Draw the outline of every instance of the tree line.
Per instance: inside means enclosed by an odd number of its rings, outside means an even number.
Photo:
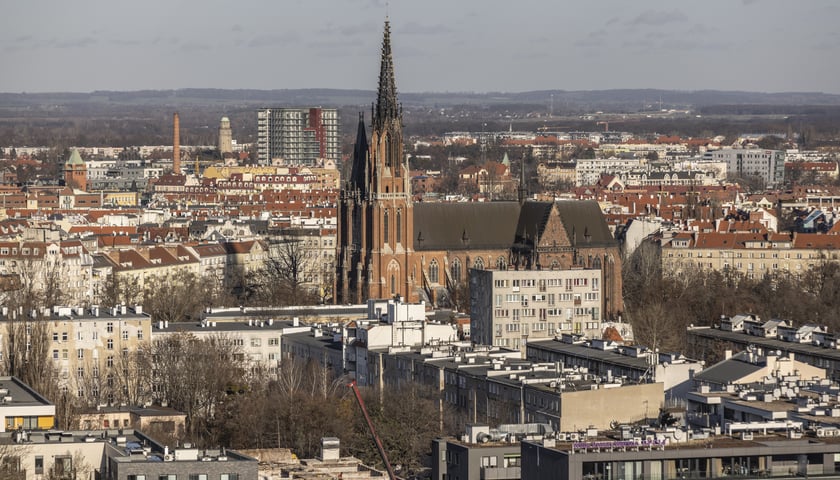
[[[719,322],[719,317],[747,313],[756,314],[766,320],[778,318],[798,325],[815,324],[826,326],[831,331],[840,331],[840,264],[832,254],[824,253],[811,269],[800,272],[776,271],[752,277],[734,270],[717,271],[688,266],[680,271],[678,275],[663,271],[660,257],[659,245],[650,241],[641,244],[623,264],[623,283],[626,318],[633,325],[636,343],[665,351],[685,351],[687,326],[711,326]]]

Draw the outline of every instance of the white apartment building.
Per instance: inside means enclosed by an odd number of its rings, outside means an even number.
[[[373,365],[379,363],[376,359],[386,354],[410,351],[412,347],[423,347],[432,344],[452,343],[458,340],[457,330],[454,324],[446,324],[427,321],[424,302],[414,304],[406,303],[401,299],[378,300],[370,299],[368,303],[367,318],[350,322],[342,329],[342,344],[345,367],[346,371],[355,372],[355,377],[359,385],[372,385],[377,376],[372,374]],[[382,381],[382,377],[378,375],[378,381]]]
[[[602,173],[610,172],[636,170],[645,166],[648,161],[644,158],[635,158],[629,159],[612,157],[607,159],[577,159],[575,169],[575,185],[578,186],[596,184]]]
[[[152,340],[180,334],[189,334],[199,339],[228,338],[249,367],[255,372],[262,368],[270,374],[276,374],[281,358],[281,341],[284,334],[306,332],[312,327],[303,324],[296,318],[290,321],[286,320],[276,320],[270,317],[260,317],[256,316],[242,321],[228,321],[218,322],[211,320],[204,320],[200,322],[165,322],[159,321],[154,324],[151,332]]]
[[[470,271],[471,339],[474,343],[519,349],[524,353],[527,341],[535,339],[549,339],[561,333],[583,334],[591,338],[600,338],[603,309],[602,272],[598,269],[546,270],[474,270]]]
[[[305,107],[303,108],[264,108],[257,111],[258,127],[258,160],[260,165],[272,165],[276,159],[287,165],[296,165],[317,166],[325,160],[335,162],[339,161],[339,119],[338,110],[333,108]]]
[[[784,174],[785,152],[780,150],[748,149],[723,149],[705,153],[705,158],[710,158],[714,161],[726,162],[729,174],[739,176],[755,176],[761,178],[767,186],[781,185],[784,180]]]

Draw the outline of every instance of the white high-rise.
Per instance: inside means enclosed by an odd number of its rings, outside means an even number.
[[[317,166],[328,160],[335,162],[339,161],[339,120],[337,108],[303,107],[301,108],[265,108],[258,110],[258,160],[261,165],[269,165],[276,161],[281,162],[286,165],[296,165]]]

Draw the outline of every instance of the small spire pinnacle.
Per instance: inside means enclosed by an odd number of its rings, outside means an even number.
[[[373,121],[374,128],[381,127],[386,121],[398,119],[401,115],[400,108],[398,103],[390,38],[390,22],[386,19],[385,23],[381,54],[381,64],[378,89]]]
[[[523,204],[526,200],[528,195],[527,190],[525,176],[526,160],[523,155],[520,167],[520,179],[518,191],[518,199],[520,204]]]

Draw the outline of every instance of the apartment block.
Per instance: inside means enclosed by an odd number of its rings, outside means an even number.
[[[258,127],[258,160],[261,165],[270,165],[276,161],[289,165],[323,166],[325,159],[334,163],[339,160],[339,118],[337,108],[305,107],[303,108],[264,108],[257,111]]]
[[[752,176],[761,178],[766,186],[775,186],[783,184],[785,169],[785,152],[780,150],[748,149],[722,149],[706,153],[713,161],[726,162],[729,174],[741,177]]]
[[[471,324],[470,328],[472,341],[480,344],[507,347],[524,352],[526,344],[529,340],[554,338],[557,334],[568,333],[582,334],[599,339],[601,334],[604,299],[602,292],[602,270],[580,268],[567,270],[471,270],[470,284]]]
[[[4,339],[0,347],[4,358],[13,354],[10,334],[24,334],[30,343],[37,336],[46,336],[47,350],[59,376],[59,384],[62,389],[88,405],[111,404],[140,399],[147,394],[132,379],[135,373],[129,360],[132,354],[151,342],[151,317],[144,313],[141,306],[106,308],[57,307],[41,312],[11,312],[4,308],[0,323],[0,338]]]

